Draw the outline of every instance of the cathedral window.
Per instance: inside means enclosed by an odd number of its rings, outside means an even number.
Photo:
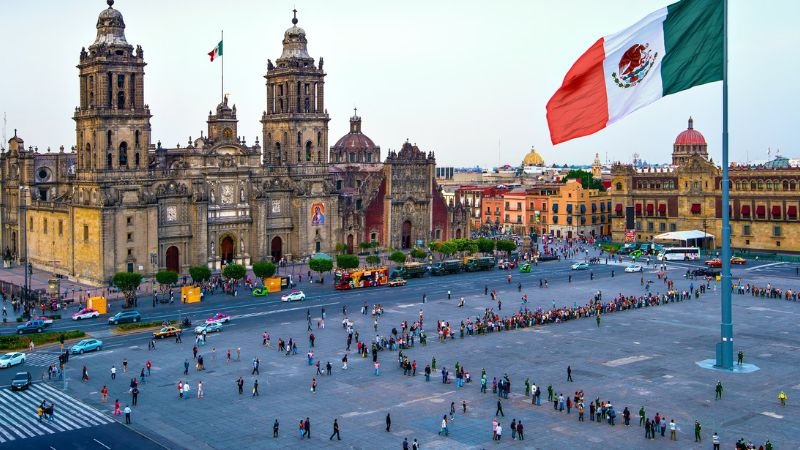
[[[362,201],[361,199],[357,199],[356,202],[356,210],[361,210],[362,208]]]
[[[306,156],[306,161],[311,161],[312,152],[311,149],[312,145],[311,141],[307,141],[309,142],[306,142],[305,150]]]
[[[112,81],[113,83],[113,78],[111,72],[107,73],[106,94],[106,103],[108,108],[111,108],[113,99],[113,93],[112,95],[113,88]]]
[[[140,154],[141,153],[137,152],[135,154],[135,166],[138,168],[140,165]]]
[[[301,152],[299,151],[297,151],[296,161],[299,162],[301,161]]]
[[[108,153],[107,155],[106,162],[106,168],[111,170],[112,166],[113,157],[112,153]]]
[[[351,152],[349,154],[349,162],[355,162],[355,153]]]
[[[302,145],[302,141],[301,143],[302,137],[301,132],[298,132],[297,135],[297,145],[298,147]]]
[[[318,132],[317,135],[317,147],[321,147],[322,145],[322,144],[321,140],[322,136],[321,132]]]
[[[750,190],[756,190],[757,185],[755,181],[751,181],[750,184]]]
[[[317,162],[322,162],[322,152],[318,150],[317,155]]]
[[[117,108],[120,109],[124,109],[125,107],[125,94],[123,91],[119,91],[117,95]]]
[[[121,166],[127,166],[127,143],[125,142],[121,142],[119,148],[119,154],[118,159],[120,167]]]
[[[135,147],[138,148],[140,147],[140,134],[141,134],[140,130],[136,130],[135,133]]]
[[[83,228],[83,238],[84,242],[88,241],[89,239],[89,229],[88,225],[84,225]]]
[[[304,102],[304,111],[305,113],[309,113],[310,111],[310,101],[309,97],[305,97]]]
[[[113,131],[109,130],[107,132],[106,138],[107,136],[107,148],[111,148],[112,146],[112,132]]]
[[[117,75],[117,87],[119,88],[123,88],[124,86],[125,80],[125,76],[121,74],[119,75]]]
[[[130,76],[129,85],[129,99],[132,108],[134,107],[135,95],[135,74],[131,74]]]
[[[278,99],[278,112],[281,113],[283,112],[283,99],[281,98],[282,99]]]
[[[371,153],[367,153],[367,162],[370,163],[372,162],[372,153],[370,152]]]
[[[29,232],[33,232],[35,231],[34,226],[34,219],[31,217],[29,220]]]
[[[58,235],[59,237],[63,236],[63,220],[59,220],[58,223]]]

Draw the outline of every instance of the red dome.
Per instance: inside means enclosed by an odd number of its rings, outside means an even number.
[[[363,134],[359,133],[348,133],[337,141],[334,147],[335,149],[356,150],[371,150],[376,148],[375,144],[370,138]]]
[[[707,145],[706,141],[703,135],[699,132],[693,129],[693,120],[690,116],[688,123],[688,128],[680,133],[676,138],[674,145]]]

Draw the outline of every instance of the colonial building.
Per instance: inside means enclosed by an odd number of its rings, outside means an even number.
[[[173,148],[151,143],[151,110],[144,97],[144,51],[126,42],[123,15],[107,0],[109,6],[98,16],[96,40],[79,54],[79,104],[75,109],[76,140],[71,152],[44,153],[28,147],[16,133],[0,158],[0,236],[6,260],[25,261],[84,282],[105,283],[118,271],[137,271],[147,275],[166,269],[185,274],[190,266],[205,265],[215,270],[230,262],[249,264],[256,260],[306,257],[318,252],[331,252],[339,242],[352,246],[366,240],[397,248],[405,248],[434,239],[448,239],[467,230],[465,210],[447,207],[434,181],[435,159],[432,152],[426,153],[407,143],[380,163],[380,148],[361,133],[359,116],[352,117],[350,132],[328,150],[328,114],[325,108],[323,58],[317,61],[308,54],[306,34],[295,16],[284,34],[282,54],[273,62],[269,59],[266,75],[267,105],[261,118],[262,137],[249,144],[238,133],[236,107],[225,98],[208,114],[205,134]]]
[[[702,230],[717,237],[721,236],[721,169],[709,160],[706,140],[700,132],[694,129],[691,117],[687,128],[677,136],[673,146],[672,165],[660,167],[635,167],[631,165],[615,164],[612,169],[612,203],[614,207],[612,223],[612,236],[615,241],[624,241],[627,232],[640,241],[650,241],[658,234],[669,231]],[[758,165],[731,165],[729,169],[730,180],[731,244],[734,249],[781,251],[800,251],[800,223],[797,218],[800,205],[800,169],[790,166],[786,158],[779,158],[766,164]],[[625,222],[625,209],[633,206],[635,228],[626,231]]]

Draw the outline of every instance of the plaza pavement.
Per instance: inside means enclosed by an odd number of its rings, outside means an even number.
[[[713,431],[721,434],[724,448],[730,448],[740,436],[760,443],[769,438],[777,448],[799,448],[795,436],[800,425],[794,400],[798,393],[798,303],[734,295],[735,348],[745,351],[745,360],[762,369],[750,374],[731,374],[700,369],[695,362],[710,358],[719,335],[718,289],[696,300],[604,315],[599,330],[592,318],[442,342],[435,339],[404,352],[418,363],[417,377],[404,377],[397,365],[397,352],[380,352],[381,376],[373,376],[372,361],[350,355],[350,370],[340,370],[346,337],[341,325],[341,311],[329,307],[325,330],[313,328],[317,339],[316,358],[333,363],[333,377],[318,376],[318,393],[309,392],[315,369],[304,360],[308,345],[304,310],[260,318],[257,325],[233,321],[222,334],[211,336],[200,352],[205,355],[207,371],[190,370],[191,399],[180,401],[175,388],[182,375],[184,358],[191,360],[192,337],[186,336],[182,345],[165,339],[154,352],[147,350],[145,336],[131,337],[126,345],[70,359],[72,377],[79,377],[80,367],[87,364],[92,378],[87,384],[71,379],[68,393],[110,414],[113,398],[128,401],[128,381],[150,358],[154,364],[153,374],[141,388],[132,427],[170,448],[299,448],[303,446],[330,448],[401,448],[403,437],[417,438],[425,449],[446,448],[710,448]],[[410,294],[407,300],[390,301],[386,289],[344,293],[375,304],[385,297],[386,314],[379,319],[380,334],[387,334],[403,320],[413,321],[423,307],[429,337],[438,318],[456,324],[464,317],[479,315],[493,303],[467,275],[410,281],[409,286],[391,291]],[[607,300],[617,292],[643,294],[638,274],[622,274],[619,266],[611,279],[608,267],[598,267],[591,282],[585,272],[570,272],[565,261],[539,265],[541,272],[526,276],[513,272],[494,271],[491,286],[499,289],[504,314],[520,304],[515,282],[523,280],[530,307],[583,303],[599,289]],[[566,396],[583,389],[587,399],[611,400],[619,413],[617,426],[587,422],[579,424],[575,410],[569,415],[554,411],[550,403],[535,408],[522,394],[525,377],[545,388],[550,384]],[[506,417],[500,418],[505,430],[502,443],[491,442],[491,427],[497,396],[479,393],[480,368],[486,368],[489,379],[507,372],[512,379],[512,395],[502,403]],[[657,412],[679,423],[678,443],[662,438],[647,442],[637,419],[642,404],[651,418]],[[451,371],[458,360],[476,381],[461,388],[442,384],[438,369],[446,365]],[[798,285],[794,277],[782,279],[737,269],[743,280],[789,288]],[[361,316],[351,301],[350,316],[363,341],[374,337],[371,315]],[[448,437],[438,436],[439,422],[453,400],[458,409]],[[289,357],[276,352],[277,339],[298,338],[299,355]],[[508,427],[513,418],[524,421],[526,441],[512,441]],[[312,442],[299,440],[297,423],[310,416],[312,427]],[[113,363],[119,370],[126,356],[132,371],[112,382],[107,372]],[[681,277],[685,267],[676,264],[667,271],[682,290],[691,283]],[[328,441],[334,417],[339,419],[343,441]],[[225,364],[225,350],[242,348],[242,361]],[[438,367],[427,384],[421,372],[434,356]],[[703,423],[703,444],[693,443],[693,420]],[[623,407],[628,406],[634,419],[631,427],[620,426]],[[726,386],[723,400],[714,401],[714,386],[718,379]],[[104,383],[110,387],[109,404],[100,404],[98,392]],[[261,358],[261,375],[251,377],[251,361],[254,356]],[[781,389],[789,393],[789,406],[779,407],[776,396]],[[261,331],[270,331],[273,349],[261,347]],[[259,379],[261,396],[254,399],[250,394],[253,378]],[[280,438],[272,439],[272,423],[276,417],[281,423]],[[238,396],[235,381],[241,375],[245,380],[245,395]],[[205,399],[195,399],[197,382],[203,380]],[[550,289],[538,289],[538,277],[549,277]],[[392,432],[385,432],[385,413],[392,413]],[[566,365],[572,366],[574,383],[566,383]],[[316,325],[321,310],[308,301]],[[428,303],[420,305],[420,287],[428,294]],[[462,294],[467,302],[464,310],[454,306]],[[461,400],[468,401],[467,415],[461,414]],[[503,283],[508,273],[514,274],[513,284]],[[657,279],[652,291],[665,291]],[[446,290],[453,290],[453,300],[446,300]],[[644,277],[656,279],[651,271]]]

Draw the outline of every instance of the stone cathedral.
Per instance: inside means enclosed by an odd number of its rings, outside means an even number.
[[[205,265],[215,271],[231,261],[247,265],[260,260],[295,260],[334,250],[340,242],[353,252],[361,242],[374,241],[385,247],[401,249],[467,235],[466,214],[461,207],[446,204],[435,182],[435,156],[408,142],[382,160],[380,147],[361,132],[361,118],[355,113],[350,120],[350,131],[329,148],[323,57],[317,61],[308,54],[306,34],[295,16],[284,34],[282,54],[266,68],[266,107],[261,117],[262,137],[249,144],[237,133],[237,108],[225,99],[208,113],[206,133],[172,149],[152,142],[150,120],[153,114],[145,96],[145,56],[142,48],[127,43],[123,15],[107,0],[108,8],[99,13],[95,42],[80,51],[78,66],[80,101],[73,114],[76,133],[74,147],[45,152],[25,144],[16,131],[0,157],[0,237],[6,263],[32,262],[33,266],[96,285],[106,284],[118,271],[136,271],[148,276],[162,269],[187,274],[190,266]]]

